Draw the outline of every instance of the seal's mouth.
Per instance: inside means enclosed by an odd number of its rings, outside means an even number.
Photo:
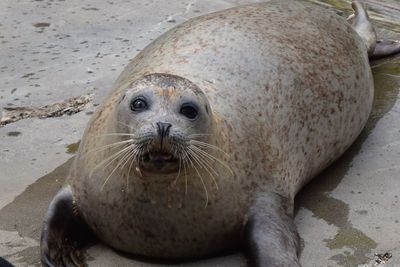
[[[174,162],[179,160],[173,156],[175,155],[167,152],[161,152],[155,151],[157,152],[150,152],[143,155],[143,160],[146,162],[152,162],[156,163],[158,162],[162,163],[163,162]]]
[[[158,173],[169,173],[177,171],[179,168],[179,159],[177,158],[172,154],[168,152],[162,151],[152,151],[147,153],[142,156],[142,161],[141,161],[143,169],[149,172]]]

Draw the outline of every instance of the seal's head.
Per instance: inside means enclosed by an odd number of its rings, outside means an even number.
[[[133,141],[129,143],[132,153],[132,158],[136,159],[136,169],[148,173],[165,175],[180,171],[190,158],[191,154],[198,152],[192,150],[201,149],[201,143],[206,144],[208,139],[211,126],[211,110],[204,93],[194,84],[186,79],[175,75],[154,73],[143,77],[130,84],[121,97],[116,115],[117,133],[127,133],[126,137]]]

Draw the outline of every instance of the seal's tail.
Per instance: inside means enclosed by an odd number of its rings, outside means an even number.
[[[357,0],[353,0],[352,7],[355,13],[347,18],[348,22],[352,25],[353,29],[357,32],[367,46],[368,55],[370,59],[377,59],[393,55],[400,52],[400,42],[392,40],[377,41],[376,33],[370,21],[368,14],[365,9],[363,5]]]

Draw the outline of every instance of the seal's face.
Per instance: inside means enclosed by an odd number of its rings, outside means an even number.
[[[127,137],[132,139],[133,159],[136,159],[136,168],[145,173],[160,174],[168,174],[180,171],[190,158],[191,151],[193,142],[207,141],[211,121],[210,114],[210,108],[204,95],[199,88],[189,81],[178,76],[163,74],[151,74],[132,83],[121,98],[117,113],[117,128],[119,133],[128,133]]]

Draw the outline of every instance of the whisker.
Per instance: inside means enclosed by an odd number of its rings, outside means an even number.
[[[141,159],[143,166],[145,164],[144,160],[142,156],[145,149],[147,149],[147,152],[149,152],[149,148],[147,147],[142,147],[141,152],[140,150],[141,155],[140,153],[139,163],[140,163],[140,159]]]
[[[200,173],[193,162],[192,161],[190,157],[190,156],[188,158],[188,159],[198,175],[203,186],[204,192],[205,190],[206,200],[204,209],[205,208],[209,205],[208,204],[209,200],[208,191],[203,179]],[[188,151],[189,155],[191,156],[190,151]]]
[[[110,178],[119,167],[121,164],[121,163],[125,162],[126,158],[129,156],[131,151],[129,150],[126,151],[118,156],[119,157],[117,158],[122,157],[118,162],[116,166],[108,176],[104,182],[101,188],[101,190],[102,192],[106,184]],[[132,149],[134,145],[134,144],[127,147],[128,148]]]
[[[123,149],[106,158],[106,159],[102,161],[93,168],[90,173],[89,176],[91,176],[95,170],[99,167],[103,165],[109,161],[111,161],[103,168],[105,168],[110,164],[117,158],[118,158],[120,154],[125,152],[126,150],[130,149],[131,146],[135,144],[132,144]]]
[[[229,166],[224,163],[224,162],[207,152],[195,146],[192,146],[193,150],[194,149],[206,157],[211,158],[209,159],[213,159],[218,162],[228,170],[231,174],[232,176],[233,174],[233,172]]]
[[[117,142],[102,146],[98,148],[88,151],[83,154],[84,155],[91,153],[98,152],[105,150],[105,149],[110,148],[115,146],[115,147],[123,145],[127,143],[133,142],[135,140],[130,139],[126,140]]]
[[[188,137],[197,136],[208,136],[211,134],[207,133],[196,133],[188,135]]]
[[[133,129],[133,127],[132,126],[127,124],[120,121],[117,121],[117,123],[118,123],[129,128],[129,129]]]
[[[207,166],[213,171],[215,175],[219,176],[219,174],[214,168],[211,164],[215,162],[216,161],[209,157],[206,157],[205,155],[197,153],[195,150],[194,153],[195,151],[197,156],[198,154],[199,159],[201,159],[203,163]],[[188,148],[193,150],[193,147],[197,147],[195,148],[202,150],[202,148],[198,147],[194,144],[190,144]]]
[[[185,196],[187,195],[188,191],[188,183],[187,170],[189,167],[189,160],[188,162],[189,155],[188,155],[186,150],[182,148],[184,147],[181,144],[181,149],[183,156],[183,163],[184,167],[185,181]]]
[[[141,179],[142,177],[142,173],[140,169],[140,160],[142,156],[142,153],[144,148],[142,147],[141,146],[138,150],[138,152],[135,160],[137,161],[137,165],[135,169],[135,170],[138,174],[140,177]]]
[[[109,133],[105,134],[93,135],[93,137],[97,137],[110,136],[131,136],[136,138],[134,139],[138,139],[141,137],[137,137],[137,135],[136,134],[126,133]]]
[[[104,166],[103,169],[106,169],[111,163],[122,155],[126,155],[125,154],[127,151],[122,151],[124,152],[120,154],[115,158]],[[125,150],[134,146],[136,144],[132,144],[125,148],[124,150]],[[128,151],[129,152],[129,149]]]
[[[212,179],[214,184],[215,184],[217,190],[219,190],[219,189],[218,185],[214,176],[209,169],[210,167],[205,164],[200,157],[200,155],[196,154],[196,152],[192,150],[190,149],[192,148],[188,148],[192,153],[193,158],[198,164],[200,166],[207,171],[210,175]],[[216,171],[212,169],[214,172]]]
[[[187,195],[188,189],[188,183],[187,172],[186,168],[187,164],[187,158],[185,155],[185,158],[183,160],[184,171],[185,179],[185,196]]]
[[[121,159],[121,163],[122,162],[124,161],[124,158],[126,158],[125,161],[121,166],[122,171],[123,170],[125,166],[129,161],[133,162],[132,159],[134,157],[135,149],[134,147],[132,150],[127,152],[125,157]],[[126,187],[128,191],[129,174],[129,172],[128,170],[127,179],[127,183]],[[110,175],[111,177],[111,174]]]
[[[191,134],[186,137],[190,139],[193,138],[199,138],[208,136],[211,134],[203,134],[199,133],[201,134]]]
[[[230,155],[220,148],[216,146],[212,145],[208,143],[203,142],[196,140],[190,140],[189,144],[190,143],[192,143],[197,145],[200,146],[206,147],[212,149],[217,150],[221,152],[227,156],[228,157],[230,157]]]
[[[131,158],[131,163],[130,163],[127,175],[126,182],[126,191],[129,192],[129,180],[131,172],[131,170],[132,166],[135,161],[136,156],[138,149],[137,149],[135,150],[134,150],[132,154],[133,156],[132,160]]]
[[[179,166],[178,173],[175,179],[174,183],[176,184],[178,180],[179,176],[180,178],[181,168],[181,156],[180,158],[178,154],[177,156],[178,147],[174,145],[174,149],[175,149],[173,153],[175,158],[178,158],[179,160]]]
[[[137,148],[134,148],[131,154],[133,155],[127,160],[131,161],[128,171],[126,181],[126,189],[128,193],[129,191],[129,179],[131,175],[131,169],[133,164],[136,160],[137,156],[138,156],[140,151],[140,146],[139,148],[135,147]]]

